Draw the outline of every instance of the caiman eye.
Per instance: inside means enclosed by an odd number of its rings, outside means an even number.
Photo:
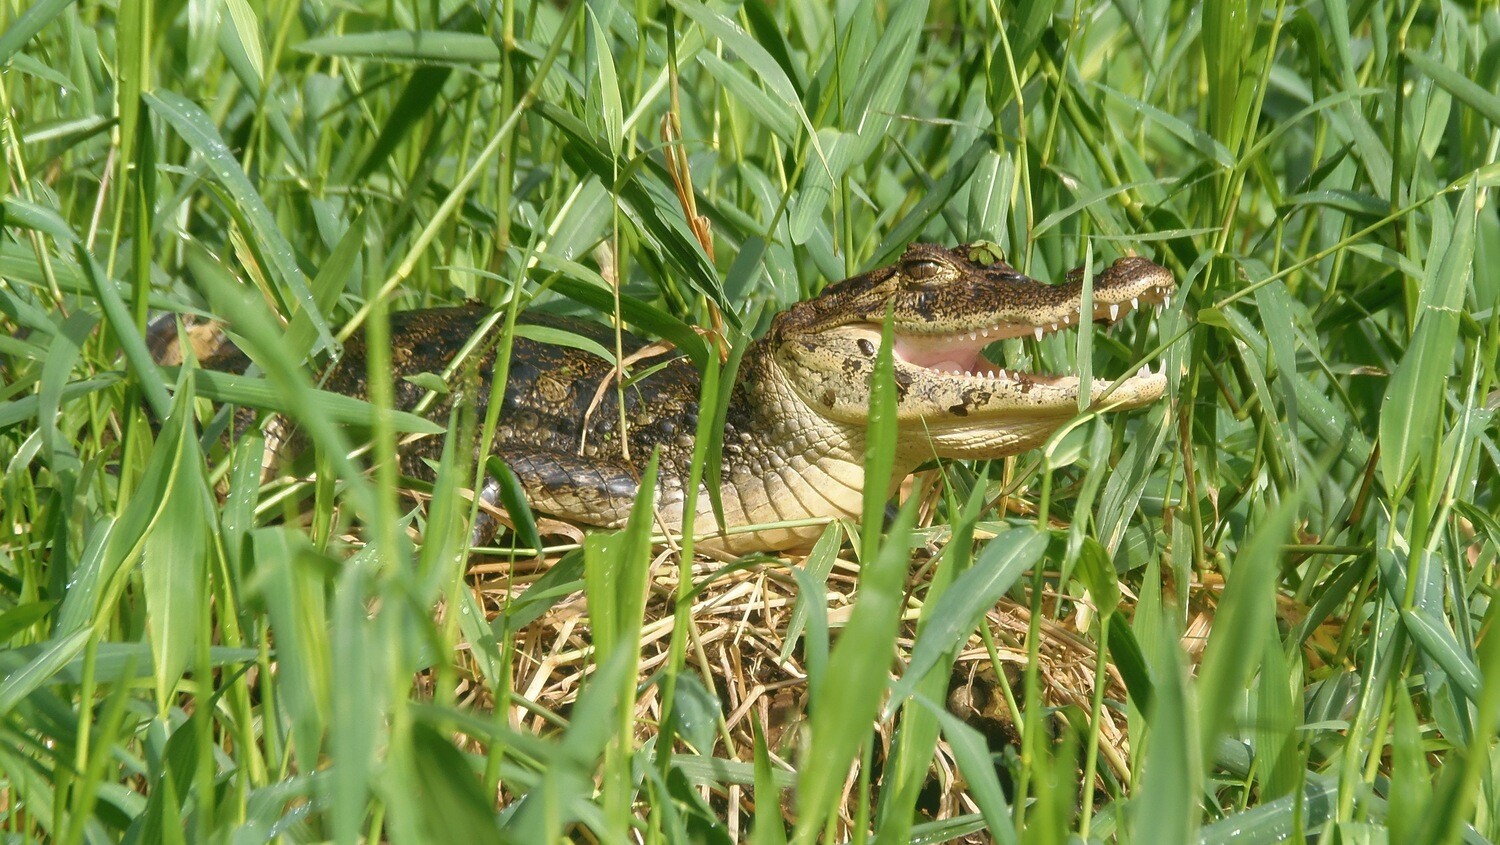
[[[908,263],[905,267],[905,275],[912,280],[920,281],[932,279],[940,275],[944,269],[944,265],[937,261],[928,259],[920,259]]]

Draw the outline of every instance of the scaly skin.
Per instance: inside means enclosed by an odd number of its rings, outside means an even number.
[[[982,346],[1000,339],[1053,331],[1079,321],[1081,279],[1053,286],[1031,280],[1000,261],[982,262],[977,248],[913,244],[895,264],[829,286],[821,295],[785,310],[746,353],[726,412],[721,493],[727,533],[720,533],[705,490],[698,498],[697,531],[711,536],[699,545],[732,553],[805,547],[822,531],[822,524],[745,529],[749,525],[854,517],[861,511],[869,376],[888,307],[893,321],[899,441],[892,484],[932,457],[991,459],[1033,448],[1078,413],[1078,378],[999,370],[979,355]],[[493,451],[512,467],[536,511],[576,524],[610,527],[622,524],[635,498],[639,469],[654,447],[661,450],[657,511],[667,531],[679,531],[698,414],[699,374],[689,361],[679,357],[624,389],[627,459],[622,455],[617,397],[608,362],[589,353],[517,336]],[[473,305],[393,314],[391,332],[396,375],[443,372],[488,315]],[[1092,319],[1111,323],[1143,302],[1155,305],[1170,297],[1175,283],[1168,271],[1144,259],[1125,257],[1094,279]],[[1166,377],[1143,368],[1106,395],[1110,380],[1095,379],[1090,389],[1094,405],[1114,410],[1142,407],[1163,395]],[[454,401],[471,402],[482,420],[495,351],[476,356],[471,379],[427,409],[432,419],[447,420]],[[328,381],[329,390],[364,397],[365,349],[355,340]],[[401,450],[403,472],[427,480],[443,443],[429,437]],[[601,325],[537,318],[535,324],[562,327],[613,348],[613,333]],[[396,382],[396,407],[410,411],[427,392],[402,378]],[[642,343],[627,335],[627,355]]]

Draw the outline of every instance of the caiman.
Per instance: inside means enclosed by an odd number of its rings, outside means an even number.
[[[699,545],[733,553],[806,547],[822,532],[820,521],[858,516],[867,483],[886,490],[932,458],[987,459],[1011,455],[1039,445],[1078,412],[1079,377],[1004,369],[981,356],[982,348],[1001,339],[1042,336],[1081,322],[1082,272],[1074,271],[1065,283],[1050,286],[1031,279],[1001,260],[985,260],[989,247],[912,244],[894,264],[844,280],[776,315],[767,333],[747,348],[729,398],[723,432],[721,492],[725,530],[721,532],[705,490],[697,498]],[[660,449],[657,513],[666,531],[679,531],[699,412],[700,374],[692,361],[680,356],[617,391],[612,363],[586,351],[516,336],[493,451],[513,470],[536,512],[582,526],[622,526],[636,498],[641,467],[654,448]],[[403,375],[444,372],[491,312],[482,305],[397,312],[391,318],[396,408],[411,411],[429,392]],[[1169,271],[1143,258],[1126,256],[1094,277],[1090,320],[1111,324],[1144,305],[1168,304],[1176,283]],[[898,437],[893,479],[865,479],[864,464],[871,375],[887,313],[892,322]],[[1089,394],[1097,407],[1115,410],[1143,407],[1161,397],[1166,376],[1147,367],[1118,382],[1095,378]],[[353,338],[323,387],[347,395],[366,396],[366,347]],[[423,413],[445,422],[455,401],[473,401],[482,420],[489,395],[495,344],[486,344],[477,387],[446,394]],[[429,481],[443,441],[431,436],[401,449],[402,472]],[[614,330],[597,323],[528,316],[527,321],[559,326],[613,349]],[[625,335],[626,356],[644,346],[641,340]]]

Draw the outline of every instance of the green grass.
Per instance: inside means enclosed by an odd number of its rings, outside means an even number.
[[[1494,598],[1499,522],[1500,223],[1493,198],[1500,122],[1500,19],[1489,5],[1454,3],[848,3],[422,4],[82,3],[0,2],[0,514],[0,826],[7,842],[146,842],[941,841],[985,828],[997,842],[1483,842],[1500,840],[1500,650]],[[1084,338],[1096,374],[1166,360],[1172,400],[1140,413],[1084,418],[1044,449],[985,467],[943,466],[878,537],[872,523],[840,553],[836,528],[809,558],[735,566],[656,557],[642,526],[551,553],[545,575],[526,554],[469,551],[463,538],[475,468],[451,453],[422,507],[399,493],[391,455],[423,421],[314,390],[342,341],[362,331],[381,349],[389,311],[476,298],[513,317],[528,306],[625,319],[709,365],[717,356],[689,327],[721,320],[735,349],[779,307],[897,254],[907,242],[984,239],[1039,279],[1136,251],[1173,268],[1182,290],[1160,322]],[[226,317],[262,375],[244,381],[153,366],[142,337],[149,312]],[[286,412],[308,435],[317,476],[260,481],[261,434],[225,446],[223,400]],[[1004,678],[984,719],[945,707],[955,678]],[[1007,343],[1006,356],[1070,367],[1073,338]],[[686,164],[707,253],[680,203],[667,156]],[[671,109],[681,144],[663,144],[660,125]],[[997,713],[1020,743],[991,743]],[[696,472],[716,463],[704,436]],[[372,384],[392,364],[372,355]]]

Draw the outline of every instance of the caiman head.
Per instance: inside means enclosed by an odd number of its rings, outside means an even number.
[[[914,243],[896,263],[829,286],[819,297],[798,304],[777,317],[768,336],[772,354],[796,393],[813,411],[836,423],[863,427],[867,421],[870,377],[887,313],[892,320],[898,422],[907,451],[926,452],[923,457],[994,458],[1033,448],[1079,412],[1080,379],[1075,375],[1034,373],[1005,368],[983,357],[983,348],[1002,339],[1045,336],[1086,319],[1110,325],[1136,309],[1169,303],[1176,282],[1168,270],[1140,257],[1121,258],[1093,279],[1091,314],[1081,315],[1083,272],[1076,269],[1063,284],[1049,285],[1031,279],[975,244],[952,248]],[[1094,378],[1089,394],[1092,407],[1114,410],[1141,407],[1162,397],[1166,375],[1145,366],[1124,380]]]

